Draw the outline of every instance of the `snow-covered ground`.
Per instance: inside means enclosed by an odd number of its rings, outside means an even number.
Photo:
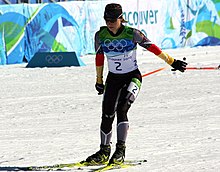
[[[98,95],[94,87],[95,81],[94,55],[81,57],[88,66],[82,67],[44,68],[25,68],[26,64],[1,66],[0,67],[0,171],[9,166],[51,165],[59,163],[76,162],[82,160],[99,149],[99,129],[100,125],[102,96]],[[141,92],[129,112],[130,128],[127,143],[126,159],[131,160],[145,159],[149,161],[143,165],[116,171],[149,172],[215,172],[220,171],[220,70],[189,70],[184,73],[176,72],[171,72],[169,67],[160,59],[149,52],[138,49],[138,61],[139,67],[143,74],[162,67],[167,66],[165,70],[156,73],[143,78]],[[220,46],[204,47],[166,50],[173,57],[179,59],[186,57],[189,66],[218,66],[220,62]],[[114,152],[116,140],[116,128],[114,123],[112,146]],[[105,65],[105,75],[108,69]]]

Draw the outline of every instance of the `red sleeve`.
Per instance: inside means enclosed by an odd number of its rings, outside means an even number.
[[[157,55],[161,54],[162,50],[154,44],[151,44],[150,47],[147,48],[147,50],[155,54],[156,55]]]
[[[96,54],[96,66],[103,66],[104,64],[104,54],[98,54],[100,53]]]

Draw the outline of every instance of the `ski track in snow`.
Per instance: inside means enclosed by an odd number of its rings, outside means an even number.
[[[102,96],[98,96],[94,86],[95,78],[94,55],[89,55],[81,58],[88,65],[84,67],[44,68],[25,68],[25,64],[0,66],[0,88],[1,92],[0,97],[0,168],[10,166],[35,166],[74,162],[82,160],[99,149],[99,129],[100,125]],[[184,73],[170,71],[170,67],[165,68],[167,69],[143,78],[143,82],[140,94],[128,113],[130,125],[127,141],[126,160],[147,159],[148,162],[140,166],[114,171],[180,172],[215,172],[220,171],[220,70],[207,71],[203,70],[189,70]],[[220,62],[220,46],[204,47],[164,50],[178,60],[186,57],[189,66],[217,66]],[[148,52],[138,48],[138,63],[142,74],[146,73],[167,65],[161,59]],[[114,122],[112,142],[112,152],[114,151],[116,140],[116,128]],[[105,75],[107,72],[107,64],[105,64]]]

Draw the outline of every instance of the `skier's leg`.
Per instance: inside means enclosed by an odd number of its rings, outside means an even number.
[[[113,85],[108,83],[107,85],[106,83],[106,88],[103,99],[103,102],[102,107],[103,105],[102,114],[102,118],[100,130],[101,141],[100,150],[94,154],[90,156],[85,160],[88,162],[94,164],[94,163],[98,164],[102,164],[107,162],[109,158],[111,150],[110,141],[111,143],[112,131],[112,124],[114,120],[115,116],[116,107],[119,95],[120,95],[120,89],[116,89],[118,88]]]
[[[116,149],[114,153],[109,162],[110,164],[113,163],[117,163],[119,164],[124,162],[125,154],[125,148],[126,148],[125,144],[127,136],[128,128],[129,128],[129,124],[127,116],[127,113],[132,104],[135,100],[137,96],[140,89],[141,83],[141,81],[140,80],[136,78],[132,78],[132,80],[128,87],[124,87],[127,89],[123,89],[121,93],[117,107],[117,140]]]
[[[141,86],[141,82],[140,80],[136,78],[132,78],[132,80],[129,85],[122,90],[117,107],[117,140],[120,141],[124,142],[126,141],[127,133],[129,126],[129,124],[127,114],[128,111],[131,106],[131,105],[135,100],[139,92]]]
[[[102,118],[100,130],[101,138],[101,144],[108,145],[110,144],[112,133],[112,124],[114,120],[115,116],[116,108],[121,91],[121,90],[114,86],[107,83],[105,93],[103,98],[102,113]]]

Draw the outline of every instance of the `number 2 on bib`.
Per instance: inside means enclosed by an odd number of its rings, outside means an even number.
[[[116,66],[116,70],[118,71],[122,71],[121,64],[120,62],[115,62]]]

